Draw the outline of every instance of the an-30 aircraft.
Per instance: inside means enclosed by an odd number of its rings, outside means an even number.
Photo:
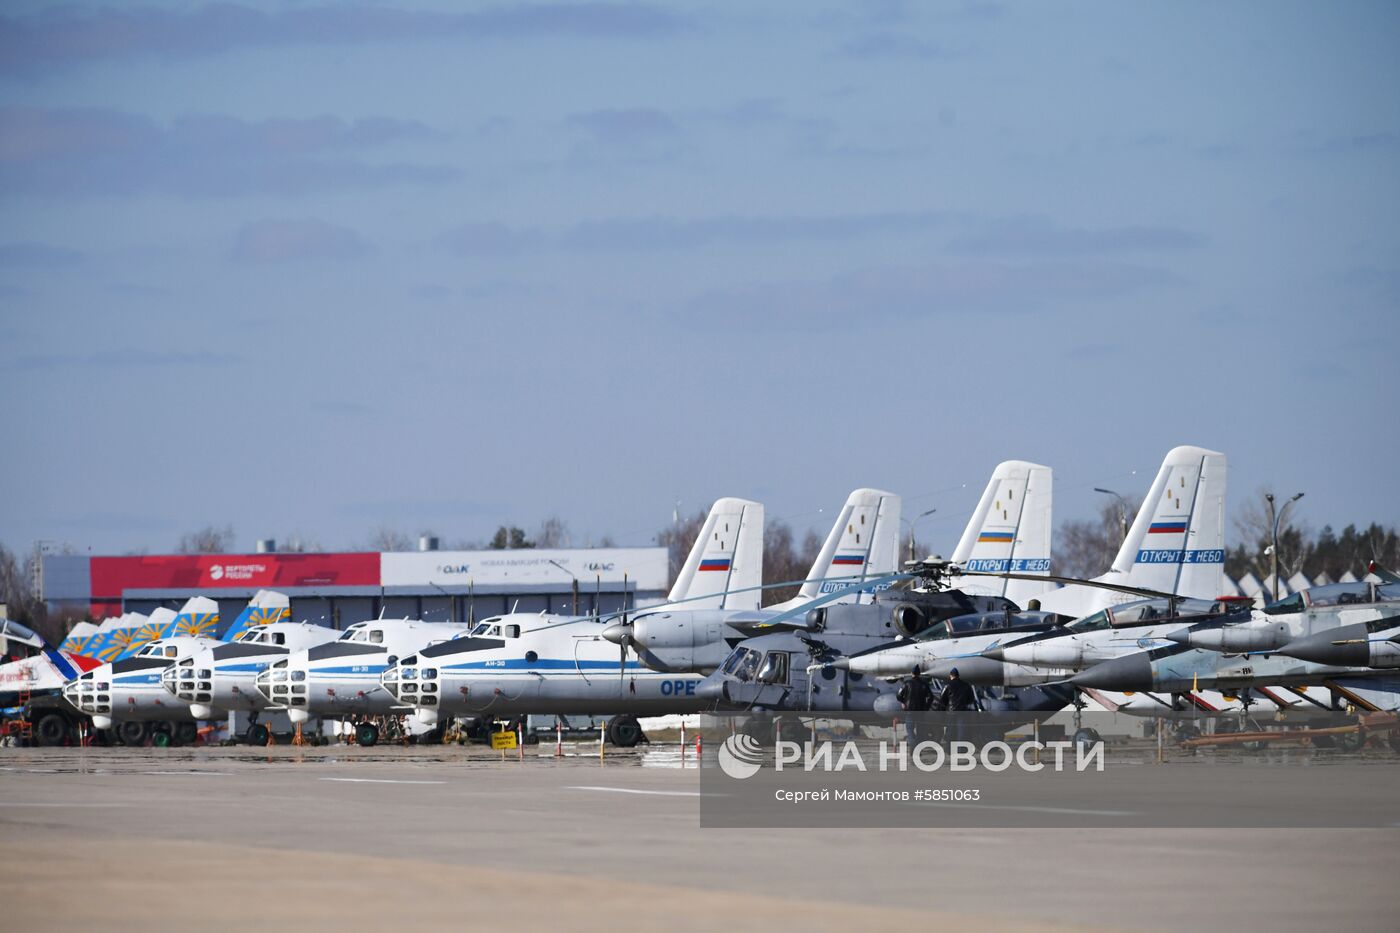
[[[430,724],[453,716],[514,716],[530,714],[609,714],[608,736],[617,746],[631,746],[642,738],[636,716],[695,711],[702,707],[694,692],[698,676],[663,673],[643,666],[603,636],[608,623],[598,618],[539,616],[535,626],[508,643],[480,632],[423,649],[383,672],[382,684],[401,704],[415,706],[418,721]],[[666,612],[698,620],[719,618],[740,609],[756,609],[761,596],[763,509],[759,503],[729,497],[715,502],[669,595]]]

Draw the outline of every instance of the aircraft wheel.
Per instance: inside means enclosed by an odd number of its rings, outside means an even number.
[[[169,723],[158,723],[153,727],[151,736],[153,746],[159,748],[165,748],[170,747],[173,743],[173,737],[171,732]]]
[[[357,743],[364,747],[371,747],[377,744],[379,737],[379,728],[372,723],[363,722],[355,725],[355,735]]]
[[[54,747],[63,745],[68,735],[68,725],[66,719],[60,714],[51,712],[41,716],[34,724],[33,731],[35,743],[42,747]]]
[[[607,727],[607,736],[612,745],[622,748],[633,748],[644,738],[640,724],[634,716],[624,714],[612,717],[609,721]]]
[[[1073,739],[1075,745],[1092,745],[1101,741],[1100,734],[1094,729],[1087,727],[1083,727],[1075,732]]]
[[[192,722],[182,722],[175,724],[173,735],[176,745],[183,746],[187,746],[194,745],[198,737],[198,732],[197,725]]]
[[[1366,737],[1364,734],[1359,732],[1355,733],[1345,733],[1338,736],[1338,744],[1343,751],[1350,752],[1358,751],[1365,745]]]
[[[268,727],[259,723],[254,723],[249,725],[245,733],[245,739],[247,744],[255,746],[264,746],[267,744],[269,733]]]
[[[143,745],[149,733],[147,724],[142,722],[127,720],[118,724],[116,731],[119,738],[124,745],[136,747]]]

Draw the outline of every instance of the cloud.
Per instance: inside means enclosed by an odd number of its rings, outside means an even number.
[[[825,215],[722,215],[704,218],[684,218],[660,216],[589,221],[558,230],[510,227],[499,223],[471,223],[453,229],[441,238],[449,249],[461,255],[517,252],[535,249],[595,250],[604,249],[687,249],[730,244],[756,244],[802,240],[836,240],[886,233],[915,233],[937,229],[948,223],[952,215],[937,211],[899,211]]]
[[[292,194],[331,189],[406,184],[432,185],[452,180],[459,174],[456,168],[395,162],[373,163],[360,159],[362,151],[391,143],[437,138],[433,129],[414,121],[372,117],[349,121],[330,116],[249,121],[223,115],[191,114],[163,124],[145,116],[109,109],[0,107],[0,191],[8,195],[131,194],[154,192],[207,196],[253,193]]]
[[[1043,218],[1018,218],[992,223],[979,232],[958,237],[949,243],[949,249],[955,252],[983,254],[1026,254],[1063,255],[1145,251],[1176,251],[1192,249],[1202,246],[1206,240],[1198,233],[1168,226],[1133,225],[1091,229],[1060,227]]]
[[[983,314],[1027,314],[1051,307],[1113,299],[1147,290],[1178,285],[1179,278],[1163,270],[1130,264],[1075,260],[1031,263],[965,263],[861,270],[815,281],[789,282],[711,290],[688,304],[684,311],[686,318],[704,321],[707,327],[726,324],[737,330],[839,330],[881,322],[901,324],[948,315]]]
[[[27,242],[0,243],[0,268],[15,269],[56,268],[68,268],[82,261],[83,254],[73,250],[35,242]]]
[[[103,352],[43,354],[21,356],[12,363],[13,368],[19,370],[40,371],[73,368],[126,369],[151,369],[160,368],[226,366],[244,362],[243,358],[235,355],[210,351],[163,351],[146,348],[130,347]]]
[[[654,39],[690,30],[689,20],[663,6],[634,3],[505,4],[469,12],[448,12],[396,9],[356,4],[327,5],[265,11],[226,2],[189,8],[102,8],[94,10],[52,9],[33,14],[0,16],[0,73],[41,74],[103,60],[145,58],[167,60],[220,54],[241,49],[306,45],[337,45],[391,41],[460,38],[484,40],[524,40],[540,38],[621,39]]]
[[[368,255],[373,251],[367,241],[351,229],[316,220],[269,220],[246,224],[236,235],[231,255],[238,261],[252,263],[275,263],[311,260],[354,260]]]

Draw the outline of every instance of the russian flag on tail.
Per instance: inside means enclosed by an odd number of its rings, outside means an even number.
[[[865,555],[857,554],[838,554],[833,557],[832,562],[832,566],[863,566],[865,562]]]
[[[702,559],[698,570],[702,572],[709,571],[717,571],[726,572],[730,570],[731,562],[730,558],[712,558],[708,559]]]
[[[1184,520],[1171,520],[1173,521],[1155,522],[1150,525],[1148,532],[1150,534],[1181,534],[1187,532],[1187,522]]]

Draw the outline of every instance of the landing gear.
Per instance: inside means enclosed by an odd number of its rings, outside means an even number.
[[[55,711],[40,716],[34,724],[33,731],[34,740],[37,745],[43,747],[54,747],[63,745],[68,737],[68,723],[65,717]]]
[[[258,723],[251,723],[248,727],[245,733],[245,740],[248,745],[257,746],[263,746],[267,745],[269,734],[268,726]]]
[[[362,722],[355,725],[355,737],[357,744],[366,747],[371,747],[377,744],[379,737],[379,729],[375,724],[368,722]]]
[[[116,729],[118,737],[124,745],[136,747],[142,746],[150,733],[146,723],[137,721],[127,720],[119,723]]]
[[[607,739],[615,746],[622,748],[633,748],[645,738],[639,722],[635,716],[624,714],[612,717],[607,724]]]
[[[153,746],[159,748],[165,748],[169,747],[173,744],[172,725],[167,722],[160,722],[152,725],[151,730],[151,737]]]
[[[176,745],[183,746],[191,746],[195,744],[198,738],[198,729],[196,724],[192,722],[181,722],[174,725],[173,736]]]

